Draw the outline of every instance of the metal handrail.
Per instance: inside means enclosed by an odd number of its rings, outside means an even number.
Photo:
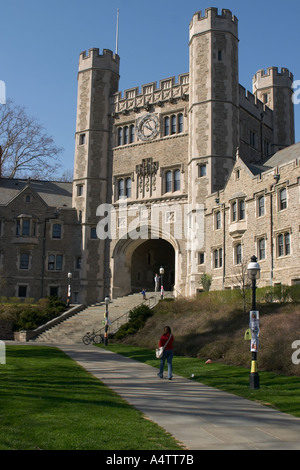
[[[121,316],[114,320],[113,320],[109,326],[109,329],[111,329],[111,326],[115,323],[117,322],[116,328],[112,331],[111,332],[111,333],[115,333],[119,328],[119,323],[122,318],[126,317],[126,319],[124,323],[127,322],[129,313],[133,310],[141,306],[147,304],[145,303],[149,302],[149,308],[153,308],[157,303],[158,301],[156,296],[152,296],[148,299],[144,300],[139,304],[121,315]],[[99,330],[99,334],[103,329],[103,333],[105,330],[105,326],[104,326]],[[151,306],[151,300],[153,300],[154,298],[154,302]]]

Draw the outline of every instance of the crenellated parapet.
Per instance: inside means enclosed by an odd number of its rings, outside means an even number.
[[[200,34],[210,29],[222,31],[223,30],[230,31],[234,36],[238,37],[238,20],[236,16],[232,14],[230,10],[226,9],[222,9],[219,15],[218,8],[211,7],[206,9],[203,15],[201,11],[196,12],[193,16],[192,20],[190,23],[190,38],[195,35]]]
[[[120,73],[119,72],[120,59],[118,55],[113,53],[110,49],[104,49],[101,55],[98,48],[92,48],[87,51],[80,52],[79,61],[79,67],[78,71],[81,72],[92,68],[107,69],[111,70],[116,73]]]
[[[264,122],[267,124],[272,125],[272,119],[273,111],[253,94],[249,91],[245,89],[241,84],[239,87],[239,101],[240,107],[247,111],[249,113],[254,116],[259,120],[261,120],[261,115],[264,114]]]
[[[168,102],[172,102],[180,100],[188,101],[189,89],[189,73],[179,75],[177,84],[174,77],[164,79],[160,80],[158,88],[156,82],[149,83],[141,86],[141,93],[138,87],[132,88],[124,91],[124,96],[122,96],[122,92],[119,92],[114,95],[112,104],[114,113],[121,113],[125,112],[136,111],[143,108],[147,109],[151,105],[162,106]]]
[[[275,84],[282,86],[288,86],[290,87],[293,81],[293,74],[286,68],[281,68],[281,71],[279,71],[278,67],[269,67],[266,72],[264,69],[259,70],[253,77],[253,83],[254,91],[256,87],[257,88],[262,88],[262,86],[271,86]]]

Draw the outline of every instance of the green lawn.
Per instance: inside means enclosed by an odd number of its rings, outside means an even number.
[[[260,381],[260,390],[249,390],[249,378],[251,357],[249,352],[249,370],[242,367],[229,366],[219,363],[205,364],[205,361],[194,358],[175,356],[173,360],[173,373],[184,377],[191,378],[191,374],[195,374],[193,379],[202,383],[228,392],[248,399],[255,400],[284,412],[300,417],[300,377],[290,377],[267,372],[259,371]],[[159,367],[159,360],[156,359],[153,351],[143,348],[111,343],[108,348],[113,351],[139,361],[144,362],[155,367]]]
[[[6,365],[0,364],[0,450],[132,450],[180,450],[180,447],[172,437],[154,423],[144,418],[143,414],[136,410],[58,349],[40,346],[6,346]]]

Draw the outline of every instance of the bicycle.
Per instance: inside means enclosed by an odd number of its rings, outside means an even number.
[[[89,345],[92,341],[95,344],[99,344],[103,342],[103,335],[98,334],[94,329],[92,332],[88,332],[83,336],[82,340],[85,345]]]

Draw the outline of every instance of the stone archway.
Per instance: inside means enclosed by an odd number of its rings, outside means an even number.
[[[165,291],[172,289],[178,281],[178,268],[179,262],[178,258],[180,254],[179,246],[177,240],[165,237],[161,234],[156,234],[156,238],[145,238],[132,239],[129,237],[118,240],[112,252],[111,259],[111,274],[112,278],[111,289],[111,296],[114,298],[135,292],[139,292],[144,288],[148,291],[154,291],[154,279],[155,273],[159,271],[160,266],[163,266],[165,271],[164,278],[164,287]]]

